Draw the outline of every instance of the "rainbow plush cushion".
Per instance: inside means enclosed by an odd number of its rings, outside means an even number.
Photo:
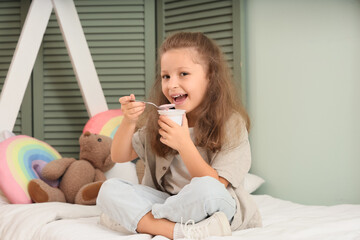
[[[0,188],[11,203],[20,204],[32,202],[28,193],[27,188],[28,183],[31,179],[40,178],[39,174],[44,165],[53,160],[61,158],[61,155],[56,150],[46,143],[31,137],[22,135],[11,137],[1,142],[0,143]]]
[[[108,110],[97,114],[91,118],[89,120],[86,124],[83,130],[83,132],[89,131],[91,133],[104,135],[113,138],[123,118],[123,114],[121,110],[120,109],[117,109],[113,110]]]

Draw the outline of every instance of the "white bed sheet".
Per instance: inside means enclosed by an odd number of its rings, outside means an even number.
[[[263,228],[250,229],[234,232],[231,237],[213,237],[208,239],[223,239],[266,240],[296,239],[317,240],[321,239],[332,240],[360,240],[360,205],[356,205],[316,206],[308,206],[282,200],[266,195],[255,195],[254,197],[260,209],[263,219]],[[4,204],[0,206],[0,240],[27,240],[93,240],[97,239],[108,240],[146,240],[150,239],[157,240],[166,240],[167,238],[159,236],[153,237],[146,234],[140,234],[126,235],[107,229],[99,224],[99,211],[94,205],[93,207],[56,203],[49,204],[15,205]]]

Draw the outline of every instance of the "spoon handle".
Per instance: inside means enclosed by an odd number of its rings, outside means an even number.
[[[143,102],[143,103],[152,105],[156,107],[157,109],[162,110],[168,109],[170,108],[174,108],[175,106],[175,104],[166,104],[158,106],[155,104],[151,102],[149,102],[138,100],[129,100],[132,102]]]
[[[146,104],[150,104],[156,107],[157,108],[159,108],[157,105],[151,102],[148,102],[140,100],[129,100],[132,102],[142,102]]]

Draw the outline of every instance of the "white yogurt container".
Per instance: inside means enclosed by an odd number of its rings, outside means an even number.
[[[185,110],[179,109],[169,109],[167,110],[158,110],[158,112],[160,115],[164,115],[166,116],[175,122],[179,125],[181,126],[182,124],[182,120],[184,113],[185,115]]]

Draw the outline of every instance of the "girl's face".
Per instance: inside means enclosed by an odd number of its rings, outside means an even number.
[[[186,113],[189,113],[198,107],[201,103],[205,95],[209,81],[207,77],[206,70],[200,60],[197,51],[191,48],[182,48],[180,49],[175,49],[169,50],[162,55],[161,60],[162,91],[170,103],[176,104],[176,108],[186,110]]]

